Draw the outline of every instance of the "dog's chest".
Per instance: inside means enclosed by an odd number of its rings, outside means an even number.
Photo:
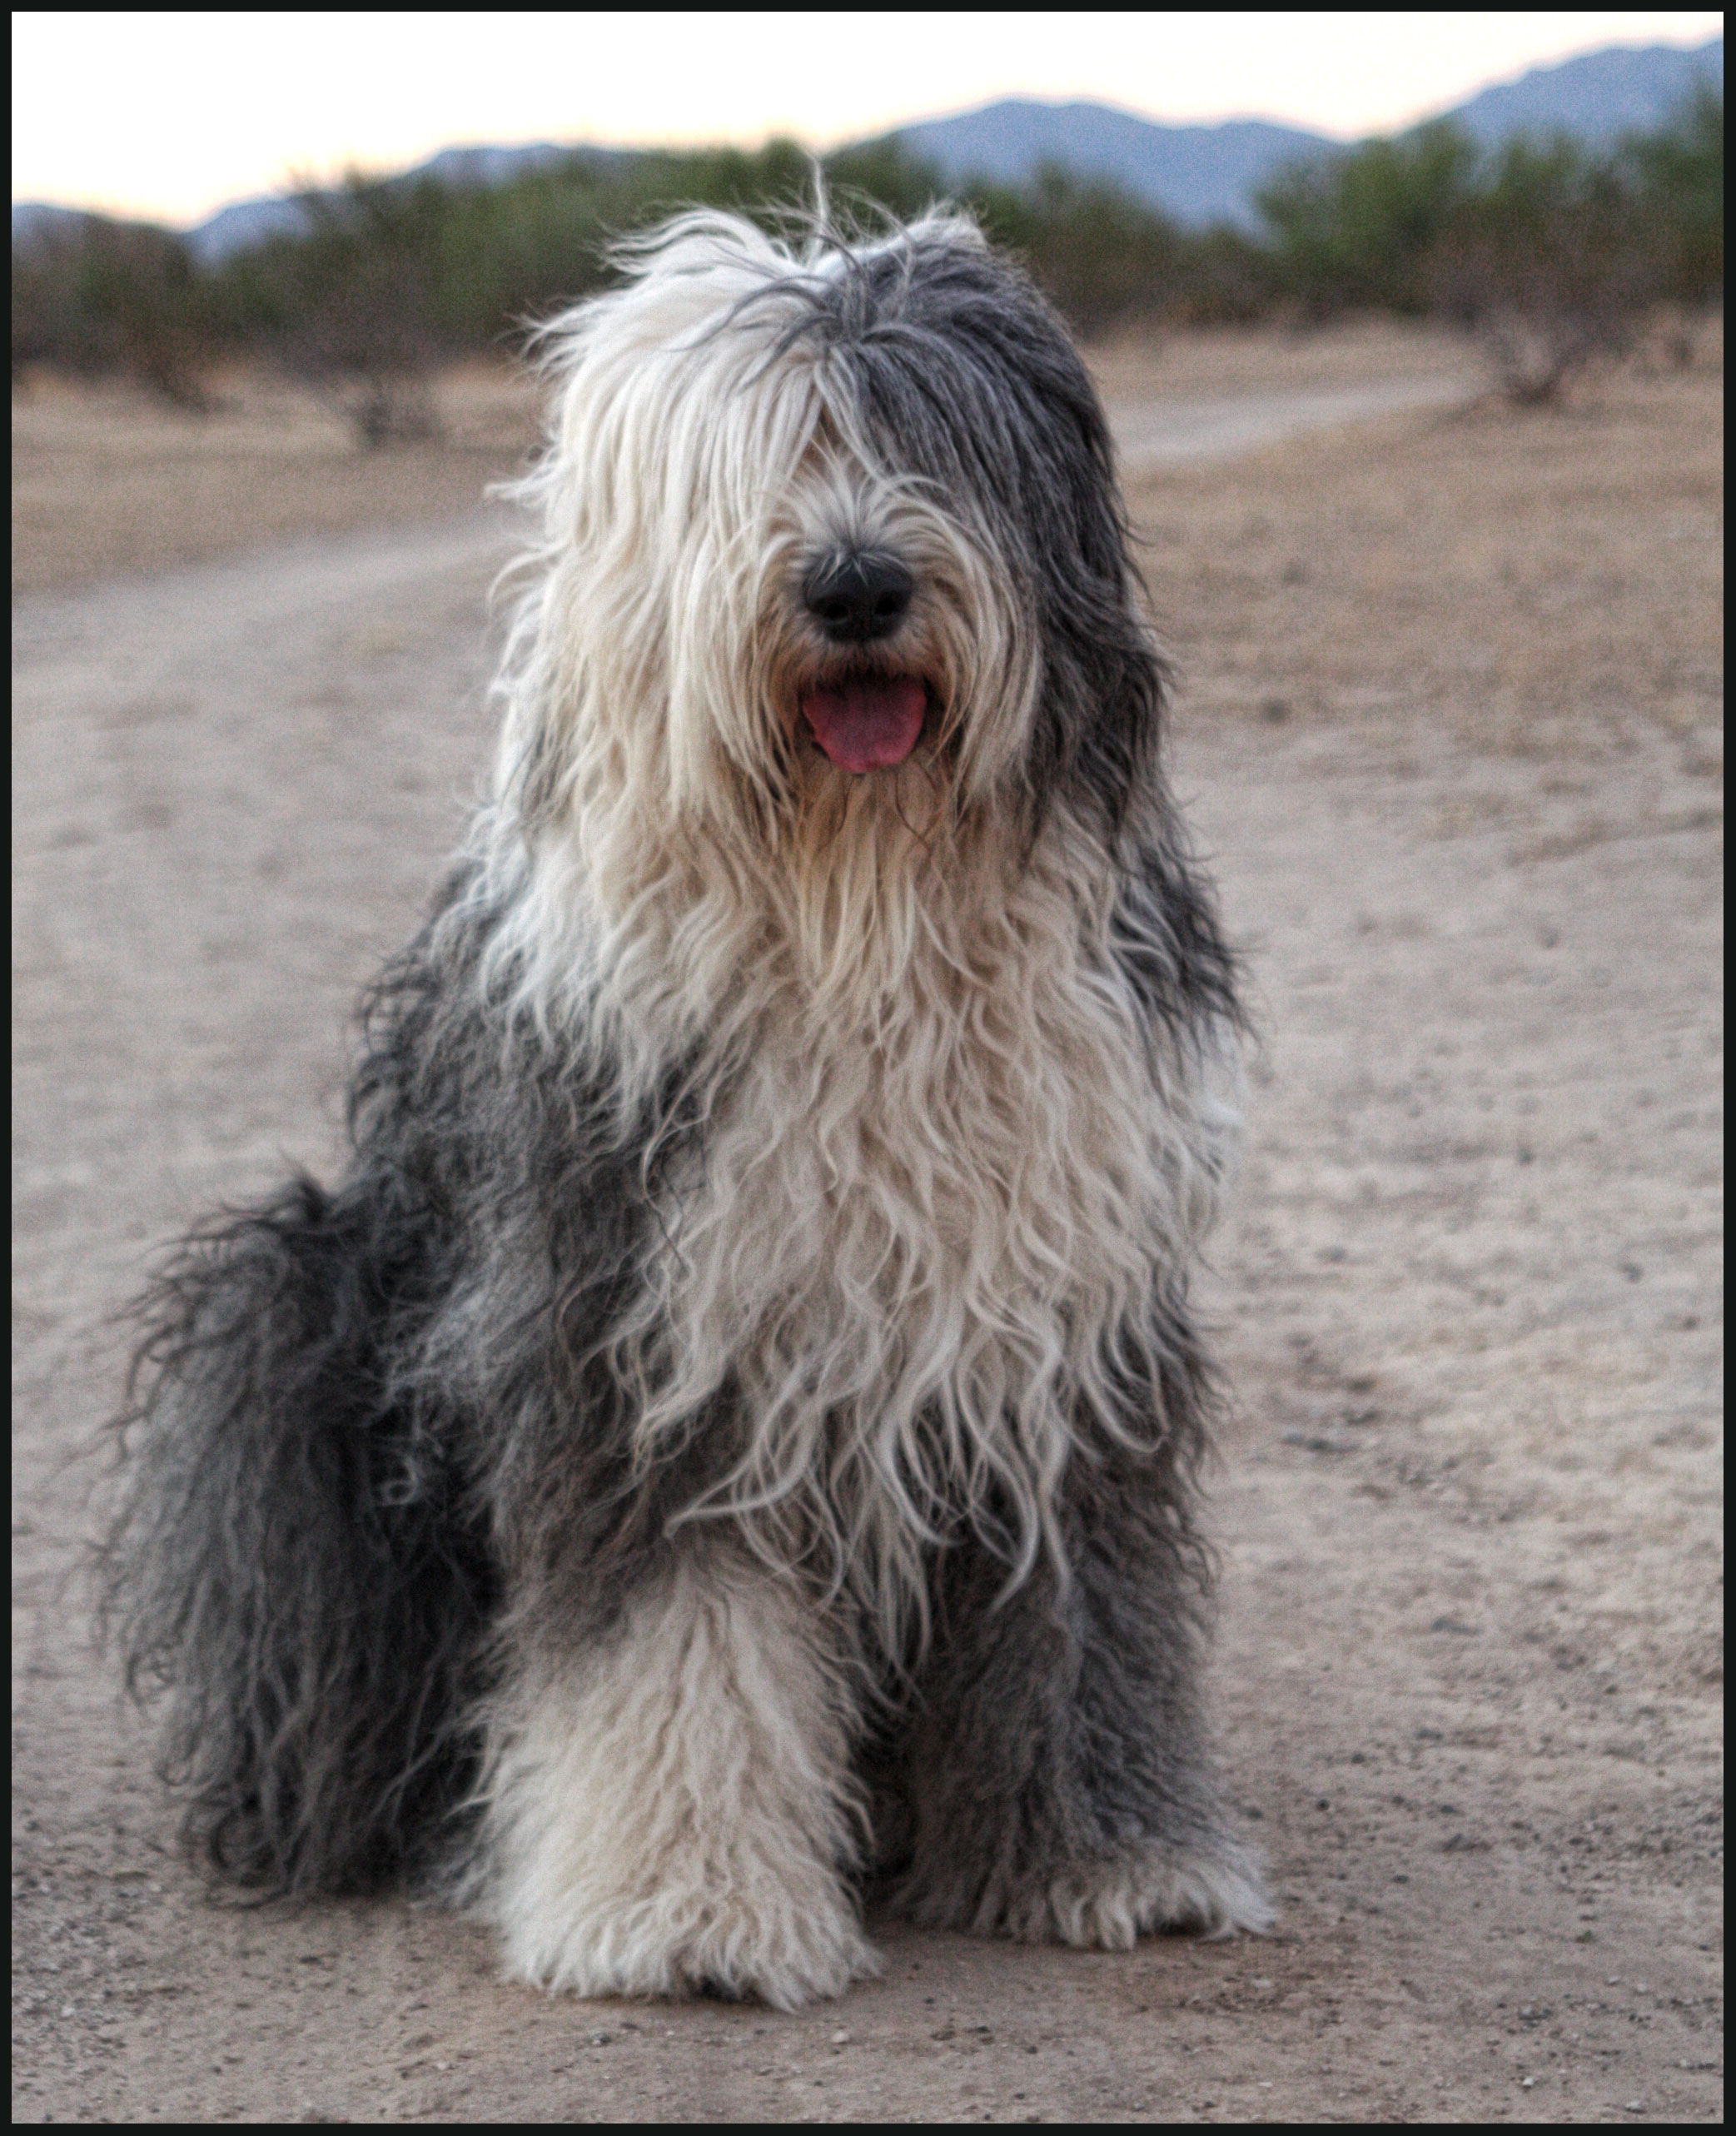
[[[905,1404],[977,1388],[967,1406],[1022,1405],[1145,1295],[1163,1227],[1154,1220],[1167,1191],[1148,1067],[1131,1023],[1102,999],[1067,998],[1052,974],[1049,984],[921,1002],[877,1034],[773,1027],[714,1106],[696,1164],[675,1206],[659,1287],[680,1377],[711,1383],[724,1368],[761,1403]]]

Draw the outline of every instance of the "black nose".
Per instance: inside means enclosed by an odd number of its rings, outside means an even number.
[[[802,586],[803,601],[827,636],[838,642],[868,643],[888,635],[898,627],[908,609],[914,585],[910,573],[896,557],[883,552],[844,549],[819,557],[808,569]]]

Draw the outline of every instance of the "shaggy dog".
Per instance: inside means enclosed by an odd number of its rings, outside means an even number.
[[[858,1895],[871,1870],[919,1923],[1118,1948],[1155,1928],[1263,1926],[1268,1910],[1216,1791],[1199,1710],[1205,1569],[1191,1481],[1211,1403],[1187,1283],[1224,1173],[1237,1077],[1233,970],[1159,771],[1164,666],[1138,609],[1103,413],[1067,333],[1027,279],[959,218],[938,214],[870,242],[820,232],[789,246],[728,217],[689,216],[634,250],[624,281],[551,328],[552,434],[528,494],[542,525],[500,683],[505,726],[491,796],[428,924],[370,997],[346,1176],[330,1191],[306,1178],[194,1238],[153,1295],[129,1430],[137,1453],[106,1567],[132,1683],[169,1694],[166,1769],[190,1791],[189,1832],[226,1874],[278,1891],[432,1885],[486,1912],[518,1978],[582,1994],[717,1991],[793,2007],[874,1970]]]

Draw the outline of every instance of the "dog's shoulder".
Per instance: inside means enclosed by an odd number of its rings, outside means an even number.
[[[1238,959],[1222,926],[1210,883],[1180,843],[1172,817],[1157,830],[1129,843],[1112,909],[1108,947],[1117,970],[1151,1023],[1220,1045],[1241,1025]]]

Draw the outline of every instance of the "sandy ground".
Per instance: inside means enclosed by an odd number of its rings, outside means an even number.
[[[194,417],[122,386],[77,386],[36,373],[12,398],[12,595],[96,584],[117,575],[214,560],[279,538],[312,538],[474,511],[485,485],[518,472],[536,438],[535,398],[528,378],[503,366],[477,365],[450,371],[438,381],[432,397],[443,435],[437,444],[360,452],[339,406],[268,375],[240,371],[213,381],[211,413]]]
[[[113,1401],[122,1341],[103,1321],[176,1226],[297,1161],[331,1161],[353,992],[410,925],[476,783],[488,737],[484,594],[505,530],[474,515],[443,519],[447,452],[366,464],[340,500],[268,440],[219,480],[211,431],[134,451],[132,548],[102,525],[126,411],[62,408],[60,490],[25,456],[22,584],[41,590],[15,604],[14,2113],[33,2119],[1709,2119],[1721,2114],[1721,374],[1718,369],[1599,381],[1555,416],[1420,409],[1137,482],[1153,595],[1184,666],[1176,770],[1248,960],[1261,1031],[1247,1164],[1210,1289],[1237,1402],[1213,1491],[1224,1567],[1216,1700],[1235,1794],[1268,1853],[1281,1921],[1269,1939],[1094,1956],[919,1934],[878,1921],[886,1979],[814,2013],[573,2004],[500,1984],[483,1933],[398,1904],[256,1909],[211,1903],[178,1858],[144,1734],[90,1652],[72,1560],[92,1522],[82,1445]],[[1338,392],[1450,374],[1438,350],[1384,333],[1292,343],[1244,336],[1111,353],[1104,382],[1117,405]],[[83,568],[99,552],[104,573],[194,555],[214,560],[116,583]],[[520,449],[505,434],[477,449],[470,478]]]

